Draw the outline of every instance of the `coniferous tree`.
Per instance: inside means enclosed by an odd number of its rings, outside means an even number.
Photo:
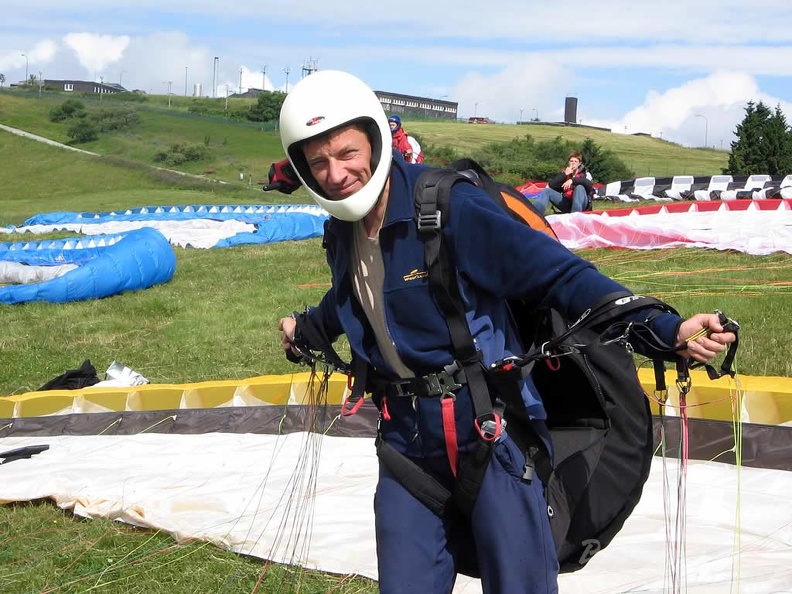
[[[737,140],[731,143],[731,153],[725,173],[735,175],[769,174],[776,175],[792,173],[792,133],[779,106],[773,113],[762,101],[757,104],[747,102],[745,119],[736,127]]]
[[[768,121],[765,138],[768,148],[766,155],[767,173],[773,175],[779,175],[792,173],[792,133],[784,115],[779,106],[776,106],[775,111]]]

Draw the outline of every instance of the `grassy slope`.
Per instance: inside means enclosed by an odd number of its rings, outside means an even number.
[[[203,143],[207,139],[215,157],[212,163],[194,164],[183,169],[198,174],[206,169],[216,169],[216,177],[228,181],[238,180],[240,170],[256,179],[263,178],[271,161],[282,158],[282,151],[276,134],[261,131],[261,126],[253,123],[225,121],[195,116],[186,112],[191,98],[174,98],[171,109],[161,105],[163,97],[152,97],[146,105],[113,101],[104,102],[104,108],[126,106],[141,110],[142,126],[127,134],[102,135],[99,140],[81,146],[87,150],[139,160],[151,163],[154,153],[173,142]],[[550,139],[559,136],[576,142],[589,137],[602,146],[619,154],[638,176],[667,176],[679,174],[708,175],[720,173],[727,162],[727,152],[702,149],[689,149],[655,138],[618,134],[592,129],[543,125],[520,125],[506,124],[472,125],[462,122],[416,121],[405,120],[405,127],[409,132],[419,134],[428,145],[452,146],[462,155],[485,143],[504,141],[530,134],[538,139]],[[51,108],[61,104],[66,98],[61,94],[22,96],[0,92],[0,122],[64,142],[68,139],[65,135],[66,125],[49,123],[47,116]],[[86,107],[100,107],[99,103],[85,100]],[[246,102],[250,101],[232,99],[229,104]]]
[[[185,107],[178,110],[175,104],[171,110],[155,105],[109,101],[101,103],[80,98],[88,109],[100,108],[111,109],[130,108],[140,111],[141,126],[127,132],[101,134],[99,140],[78,145],[85,150],[152,164],[155,153],[165,149],[172,143],[204,144],[206,139],[214,157],[210,162],[189,164],[178,169],[192,173],[201,173],[208,169],[215,170],[214,179],[238,183],[240,171],[257,182],[264,178],[271,162],[282,158],[282,150],[276,134],[262,131],[261,125],[196,116],[187,112]],[[61,94],[44,95],[40,98],[6,92],[0,94],[0,122],[63,143],[68,143],[67,124],[49,122],[48,115],[51,109],[61,104],[68,97]]]
[[[428,144],[453,146],[461,153],[469,152],[482,144],[505,141],[530,134],[537,140],[551,139],[560,136],[567,140],[581,142],[588,137],[603,147],[614,151],[635,172],[636,177],[647,176],[660,177],[678,175],[706,175],[719,174],[727,164],[728,156],[726,152],[703,149],[690,149],[656,138],[619,134],[593,129],[544,125],[526,125],[496,124],[474,125],[462,122],[408,121],[403,124],[408,133],[416,133]]]

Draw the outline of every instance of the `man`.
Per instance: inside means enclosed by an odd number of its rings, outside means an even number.
[[[574,150],[569,156],[567,164],[561,172],[551,179],[548,185],[533,203],[541,213],[545,213],[548,203],[553,203],[562,213],[579,212],[589,209],[590,196],[593,192],[593,184],[582,162],[582,154]]]
[[[367,367],[367,378],[375,377],[373,396],[380,410],[380,438],[451,490],[455,479],[450,444],[464,457],[479,443],[470,394],[464,378],[455,377],[461,385],[441,397],[416,395],[426,379],[454,362],[448,326],[428,284],[423,246],[414,217],[413,188],[425,166],[407,164],[391,152],[389,123],[376,96],[360,79],[338,71],[320,71],[300,81],[286,98],[279,117],[282,145],[299,179],[313,199],[331,214],[324,241],[333,284],[319,304],[304,313],[333,340],[346,333],[353,356]],[[449,594],[458,572],[480,575],[485,593],[557,592],[558,563],[540,479],[524,480],[525,457],[505,430],[496,442],[471,514],[440,517],[411,494],[382,461],[374,504],[380,591],[384,593]],[[625,289],[549,237],[512,220],[482,191],[471,184],[456,184],[452,190],[450,216],[444,227],[444,240],[454,253],[467,320],[484,365],[523,351],[506,306],[506,298],[522,297],[531,305],[550,304],[574,320],[601,297]],[[639,310],[634,319],[650,319],[651,329],[671,345],[709,326],[713,334],[693,341],[683,353],[699,361],[710,360],[735,338],[724,331],[715,314],[698,314],[684,321],[675,315]],[[529,415],[540,427],[546,413],[537,390],[528,379],[519,386]],[[291,316],[280,320],[284,350],[292,349],[297,322]]]

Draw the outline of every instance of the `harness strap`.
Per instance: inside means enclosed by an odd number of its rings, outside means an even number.
[[[498,421],[493,414],[492,403],[481,353],[477,349],[469,328],[459,288],[454,261],[443,238],[443,226],[448,210],[451,189],[457,183],[471,183],[467,177],[444,170],[431,169],[422,173],[416,183],[414,197],[418,219],[418,232],[424,244],[425,261],[427,265],[430,290],[445,318],[453,347],[456,362],[465,374],[474,410],[475,418],[479,427],[486,421]],[[458,507],[470,511],[475,501],[492,454],[493,442],[480,439],[470,470],[466,470],[464,465],[459,469],[454,496]],[[450,443],[446,434],[447,451],[456,447]]]
[[[446,395],[441,400],[441,408],[443,428],[447,455],[452,472],[455,477],[457,476],[459,459],[457,432],[454,413],[454,406],[455,398],[451,395]]]
[[[442,226],[448,205],[451,188],[457,183],[470,183],[469,178],[443,170],[433,169],[422,172],[416,184],[415,195],[419,233],[423,241],[431,291],[446,319],[456,359],[465,373],[473,402],[475,414],[480,423],[486,420],[493,420],[491,403],[481,356],[471,336],[457,282],[456,270],[446,245],[442,238]]]
[[[448,505],[451,498],[451,492],[439,483],[436,479],[390,445],[378,433],[375,442],[377,456],[385,466],[408,491],[438,516],[443,517],[449,512],[452,507]]]
[[[616,292],[603,297],[595,306],[588,310],[573,324],[569,327],[567,331],[554,338],[551,346],[562,343],[578,332],[583,329],[594,329],[607,327],[615,320],[622,318],[628,312],[649,307],[653,307],[660,311],[678,314],[675,309],[663,302],[653,297],[621,292]],[[655,342],[663,344],[658,338]]]
[[[456,475],[455,487],[453,493],[440,484],[436,479],[407,457],[388,444],[378,432],[375,442],[377,456],[381,462],[394,476],[403,487],[435,514],[441,517],[459,512],[469,516],[472,511],[476,497],[492,456],[492,442],[479,441],[474,450],[459,457],[459,469]]]

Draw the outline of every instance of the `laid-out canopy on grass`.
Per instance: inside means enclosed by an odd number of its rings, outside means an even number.
[[[47,241],[6,243],[0,244],[0,304],[12,304],[36,301],[57,303],[105,297],[123,292],[144,289],[170,280],[175,272],[176,258],[172,247],[162,234],[152,228],[142,228],[112,235]]]
[[[230,381],[30,393],[0,399],[0,452],[25,448],[41,452],[0,466],[0,503],[48,498],[81,517],[105,517],[172,533],[177,540],[200,539],[243,554],[297,566],[377,579],[372,501],[378,473],[374,439],[377,410],[368,402],[352,417],[339,417],[340,403],[348,392],[345,377],[331,376],[323,400],[317,402],[309,373]],[[792,508],[786,504],[792,484],[790,461],[784,452],[792,426],[743,424],[737,454],[733,448],[733,423],[705,418],[679,419],[670,408],[664,421],[656,420],[655,430],[664,430],[665,457],[656,456],[639,505],[609,547],[597,553],[581,571],[560,576],[561,592],[590,592],[594,582],[601,593],[632,590],[669,591],[668,554],[683,536],[676,531],[673,517],[685,513],[684,563],[674,577],[676,585],[709,591],[724,587],[768,592],[784,590],[792,579],[792,570],[784,553],[792,544]],[[777,422],[789,421],[791,387],[788,378],[743,378],[744,392],[757,391],[757,401],[745,409],[761,406],[760,392],[776,394]],[[677,446],[683,429],[689,439],[685,448],[691,462],[684,467],[685,496],[681,503],[668,496],[681,480]],[[713,401],[734,389],[727,377],[712,383],[694,371],[693,386],[719,391],[702,395]],[[482,592],[478,581],[460,576],[454,594]],[[691,416],[704,408],[690,408]]]
[[[174,245],[187,248],[219,248],[245,244],[257,244],[306,239],[322,235],[324,222],[329,215],[317,205],[205,205],[149,206],[109,212],[57,212],[40,214],[28,219],[20,226],[0,228],[0,232],[13,233],[48,233],[56,231],[68,231],[89,235],[118,232],[143,227],[157,228]]]

